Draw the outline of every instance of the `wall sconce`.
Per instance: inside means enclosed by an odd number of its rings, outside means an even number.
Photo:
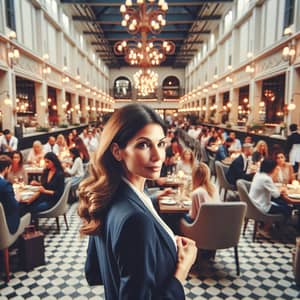
[[[250,74],[254,73],[255,70],[254,63],[250,63],[252,64],[248,64],[245,69],[245,72]]]
[[[65,76],[62,78],[62,82],[65,83],[69,82],[70,80],[68,76]]]
[[[292,98],[296,95],[300,95],[300,93],[293,93],[292,97],[289,104],[287,105],[287,109],[288,111],[292,111],[296,109],[296,105],[294,101],[294,98]]]
[[[5,96],[3,103],[4,101],[4,104],[8,106],[12,106],[12,100],[10,99],[9,92],[10,91],[6,90],[1,92],[0,91],[0,95],[6,94],[6,98]]]
[[[13,67],[13,65],[17,64],[20,57],[20,53],[18,48],[17,48],[13,45],[12,40],[16,39],[16,33],[15,31],[11,31],[8,36],[9,40],[8,46],[8,63],[11,68]]]
[[[232,77],[228,76],[227,76],[225,80],[227,83],[232,83],[233,81]]]
[[[52,72],[50,65],[49,67],[47,62],[49,58],[49,55],[48,54],[44,54],[43,57],[43,69],[42,71],[45,76],[46,76],[51,73],[51,70]]]
[[[282,58],[284,61],[288,61],[290,66],[293,63],[296,56],[296,44],[295,39],[292,39],[288,44],[288,45],[283,48],[282,53]]]
[[[296,109],[296,105],[293,100],[292,98],[289,104],[288,103],[287,109],[288,111],[292,111]]]

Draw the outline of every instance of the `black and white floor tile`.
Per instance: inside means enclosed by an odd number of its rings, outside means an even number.
[[[246,235],[241,237],[239,249],[241,276],[236,275],[233,249],[219,250],[214,261],[201,261],[197,269],[192,271],[185,285],[186,299],[231,299],[300,299],[300,287],[295,285],[292,269],[292,258],[291,251],[295,243],[296,232],[291,228],[277,232],[277,236],[265,237],[259,236],[256,242],[252,243],[252,228],[253,224],[249,224]],[[78,234],[79,219],[76,213],[76,204],[73,204],[68,213],[68,217],[70,228],[69,232],[65,230],[64,224],[61,224],[61,231],[59,235],[56,231],[56,224],[54,219],[48,219],[40,221],[41,229],[45,234],[46,265],[38,267],[27,273],[18,268],[18,256],[12,254],[10,258],[11,262],[12,274],[10,282],[6,284],[3,280],[4,274],[1,266],[0,291],[0,300],[11,299],[104,299],[104,291],[102,286],[90,287],[86,283],[83,272],[87,242],[87,238],[81,239]]]

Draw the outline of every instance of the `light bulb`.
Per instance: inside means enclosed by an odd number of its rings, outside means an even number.
[[[120,7],[120,11],[121,13],[125,13],[126,11],[126,7],[123,3]]]

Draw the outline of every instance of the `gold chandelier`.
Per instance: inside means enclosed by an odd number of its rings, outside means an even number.
[[[149,40],[145,39],[140,40],[134,39],[129,39],[117,42],[114,46],[114,50],[117,55],[124,55],[124,60],[132,66],[138,66],[147,67],[160,65],[166,59],[166,55],[174,54],[175,50],[175,44],[170,41],[165,41],[153,38]]]
[[[142,69],[137,72],[134,75],[135,88],[138,90],[138,95],[142,96],[146,96],[149,94],[154,93],[154,92],[158,85],[158,74],[153,71],[149,69]]]
[[[122,26],[127,27],[127,31],[131,34],[136,34],[139,32],[151,32],[152,34],[156,34],[160,33],[162,27],[166,25],[165,15],[168,8],[168,4],[163,0],[159,0],[155,6],[155,0],[148,0],[153,9],[148,8],[147,5],[146,0],[137,0],[138,9],[132,8],[133,4],[131,0],[126,0],[125,4],[121,5],[120,10],[123,17],[121,24]]]
[[[155,38],[147,39],[148,33],[157,34],[161,32],[162,27],[166,25],[165,15],[169,5],[163,0],[158,0],[157,4],[154,0],[147,0],[150,4],[149,8],[145,0],[137,0],[137,8],[132,8],[133,4],[131,0],[126,0],[125,4],[121,5],[120,9],[123,19],[121,24],[125,27],[126,26],[129,33],[134,35],[139,33],[141,38],[126,39],[122,41],[118,41],[114,46],[114,51],[116,55],[125,55],[125,61],[132,66],[150,67],[159,65],[161,63],[166,59],[166,55],[172,55],[175,51],[175,44],[171,41],[166,41],[162,39]]]

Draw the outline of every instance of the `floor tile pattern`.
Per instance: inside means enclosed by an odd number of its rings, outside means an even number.
[[[252,243],[252,232],[253,224],[249,223],[246,234],[240,241],[239,252],[241,275],[236,277],[233,249],[221,250],[217,252],[215,261],[201,260],[198,265],[191,273],[185,285],[186,299],[231,299],[300,299],[300,288],[295,285],[292,270],[291,250],[295,243],[296,231],[290,226],[275,232],[270,236],[259,235],[256,242]],[[76,203],[70,207],[68,214],[70,230],[66,231],[64,224],[61,224],[61,231],[59,235],[56,231],[56,224],[54,219],[41,220],[40,225],[41,229],[45,234],[46,258],[46,265],[38,267],[27,273],[18,268],[18,257],[15,251],[11,251],[11,258],[12,278],[8,284],[3,283],[2,256],[1,258],[0,300],[11,299],[104,299],[103,286],[89,287],[86,283],[83,272],[87,239],[78,237],[79,219],[76,213]]]

